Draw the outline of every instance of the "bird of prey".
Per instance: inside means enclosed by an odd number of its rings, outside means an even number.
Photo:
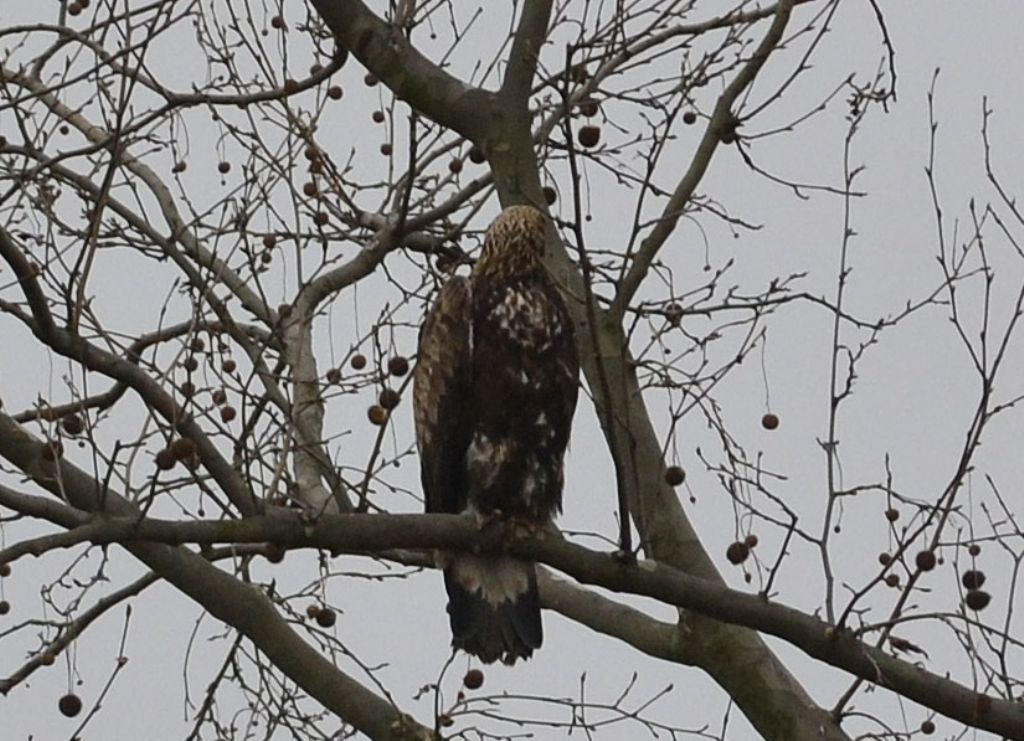
[[[482,253],[468,278],[455,276],[444,284],[421,329],[414,381],[415,420],[426,511],[437,513],[472,513],[483,519],[501,517],[541,529],[562,509],[563,461],[577,400],[579,363],[572,322],[561,296],[542,264],[545,241],[545,215],[529,205],[506,207],[486,232]],[[507,664],[530,657],[542,642],[542,627],[534,563],[503,555],[448,554],[442,558],[453,646],[490,663],[500,659]]]

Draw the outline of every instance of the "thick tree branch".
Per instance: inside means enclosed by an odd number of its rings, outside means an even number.
[[[552,8],[552,0],[526,0],[522,8],[519,25],[515,33],[501,88],[501,97],[526,110],[533,79],[536,72],[540,51],[545,39],[550,20]]]
[[[261,589],[243,583],[212,565],[204,558],[183,547],[135,541],[124,544],[125,548],[162,578],[201,605],[212,615],[243,633],[283,672],[327,708],[371,738],[386,741],[428,740],[435,738],[432,730],[415,722],[386,700],[378,696],[338,669],[290,627]],[[48,462],[39,455],[44,445],[25,431],[8,416],[0,412],[0,454],[32,479],[34,483],[80,510],[102,511],[117,521],[138,522],[141,514],[135,506],[67,461]]]
[[[544,607],[555,611],[566,617],[599,633],[618,639],[651,656],[678,663],[686,663],[679,643],[686,638],[679,625],[658,620],[639,610],[617,602],[559,577],[542,567],[538,571],[541,602]]]
[[[135,548],[140,542],[176,544],[248,543],[269,541],[289,547],[315,547],[339,553],[369,554],[392,548],[451,549],[475,552],[505,552],[544,563],[584,583],[618,592],[645,596],[728,623],[740,625],[781,638],[813,657],[899,694],[956,720],[1015,739],[1024,739],[1024,704],[989,697],[892,656],[812,616],[754,595],[731,589],[715,581],[698,578],[650,559],[631,566],[609,553],[596,552],[550,535],[518,537],[500,526],[480,530],[474,517],[453,515],[327,515],[314,521],[292,512],[227,521],[176,521],[115,517],[92,520],[86,526],[94,543],[123,543]]]
[[[466,84],[443,70],[412,46],[400,28],[389,24],[377,16],[360,0],[313,0],[312,4],[341,44],[402,100],[424,115],[474,141],[479,139],[486,126],[486,117],[480,114],[493,106],[494,95]]]

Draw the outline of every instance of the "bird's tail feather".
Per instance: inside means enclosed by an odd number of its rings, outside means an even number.
[[[460,555],[445,570],[445,582],[449,598],[448,610],[453,637],[452,645],[489,663],[501,659],[504,664],[512,664],[519,658],[528,659],[541,644],[543,636],[535,567],[533,563],[507,557],[488,558]]]

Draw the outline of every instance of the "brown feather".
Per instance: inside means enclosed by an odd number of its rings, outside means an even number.
[[[418,362],[414,380],[416,428],[427,512],[499,513],[542,526],[561,510],[564,457],[578,394],[578,363],[572,322],[562,298],[542,265],[546,223],[543,214],[531,206],[507,207],[486,232],[483,253],[469,278],[452,278],[444,286],[421,331]],[[489,662],[499,659],[508,663],[527,657],[541,644],[542,634],[534,564],[506,557],[470,557],[453,555],[444,571],[454,645]]]

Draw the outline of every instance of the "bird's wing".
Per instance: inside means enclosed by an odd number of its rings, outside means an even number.
[[[471,305],[469,280],[462,277],[452,277],[442,288],[421,329],[414,380],[414,409],[416,434],[421,464],[421,477],[427,512],[461,512],[466,504],[466,477],[465,454],[471,434],[472,365],[471,358]]]

